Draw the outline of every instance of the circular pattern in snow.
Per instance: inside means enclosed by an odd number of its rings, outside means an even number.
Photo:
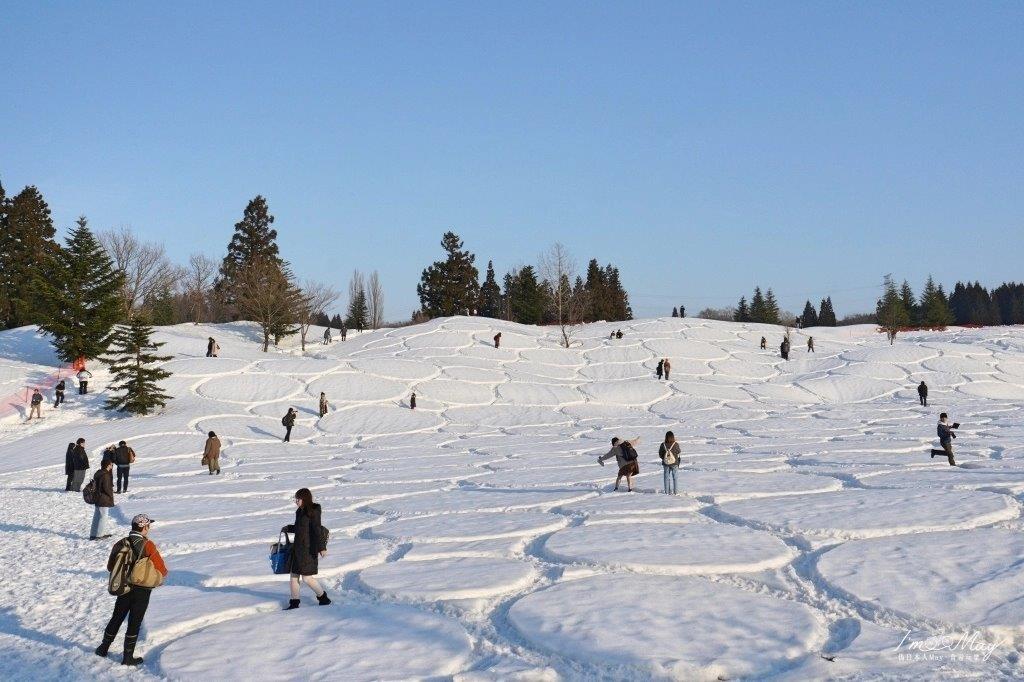
[[[567,525],[567,519],[553,514],[537,511],[510,511],[506,512],[476,512],[435,516],[405,518],[386,523],[369,530],[371,535],[398,541],[441,542],[468,541],[509,537],[531,536],[558,530]],[[422,506],[432,502],[425,498],[419,501]]]
[[[871,362],[906,364],[915,364],[927,359],[938,357],[939,351],[914,345],[901,344],[888,346],[861,348],[844,352],[841,356],[844,360]]]
[[[509,383],[501,386],[497,389],[498,397],[503,401],[520,405],[557,406],[582,401],[583,397],[574,387],[535,383]]]
[[[274,612],[222,622],[171,642],[160,655],[160,666],[165,675],[178,679],[331,679],[351,681],[431,678],[457,674],[468,665],[473,644],[465,630],[454,620],[396,605],[346,604],[327,608],[308,608],[286,613]]]
[[[756,499],[731,502],[720,505],[719,510],[727,515],[755,522],[783,532],[805,533],[817,537],[852,539],[897,535],[921,532],[972,528],[1018,517],[1018,510],[1011,498],[994,493],[956,490],[863,489],[846,489],[823,495],[802,495],[771,499]]]
[[[724,360],[729,357],[728,352],[720,346],[701,341],[682,339],[653,339],[646,342],[645,346],[657,357],[668,357],[673,361],[678,358],[697,360]]]
[[[304,387],[301,382],[286,376],[247,373],[236,375],[215,377],[202,384],[196,391],[202,396],[221,401],[245,404],[281,400],[302,392]]]
[[[990,528],[848,542],[824,554],[818,564],[818,570],[824,578],[859,599],[915,616],[960,624],[1006,630],[1017,634],[1024,619],[1024,602],[1019,598],[1024,589],[1024,566],[1019,559],[1024,553],[1024,538],[1019,531]]]
[[[1017,384],[1013,384],[1001,381],[980,381],[978,382],[972,382],[959,386],[957,390],[972,396],[997,400],[1024,400],[1024,386]]]
[[[672,522],[686,519],[686,515],[666,514],[666,522],[648,521],[627,524],[615,523],[577,526],[557,532],[546,540],[544,546],[547,553],[555,559],[566,562],[583,562],[607,567],[632,569],[639,572],[672,575],[712,574],[761,571],[784,566],[796,556],[796,552],[779,539],[767,533],[726,524],[702,521],[697,516],[687,523]]]
[[[570,418],[550,408],[506,405],[493,405],[484,407],[457,407],[446,410],[444,414],[452,423],[473,425],[478,429],[482,427],[497,428],[508,428],[511,424],[520,427],[537,426],[570,423]]]
[[[696,512],[701,506],[699,502],[685,495],[641,494],[622,494],[614,493],[559,506],[559,511],[571,513],[581,513],[593,518],[605,515],[623,516],[663,514],[678,517],[680,512]]]
[[[208,376],[240,371],[251,363],[245,360],[230,358],[207,358],[180,358],[164,363],[161,367],[176,376],[185,377],[191,377]]]
[[[479,488],[470,488],[438,492],[429,496],[415,496],[388,499],[369,504],[365,509],[378,513],[408,516],[423,514],[435,514],[442,510],[447,513],[468,512],[496,512],[537,508],[544,509],[588,498],[594,494],[588,491],[506,490]],[[452,517],[446,516],[446,521]]]
[[[990,374],[996,371],[994,367],[980,359],[948,356],[942,356],[925,360],[921,363],[923,367],[929,370],[945,373],[962,374]]]
[[[804,605],[692,577],[630,576],[595,576],[564,582],[521,599],[509,610],[509,620],[522,636],[543,649],[608,670],[617,670],[616,678],[724,679],[766,677],[824,643],[828,632],[815,611]],[[634,667],[630,672],[617,666]]]
[[[531,564],[521,561],[503,558],[464,557],[413,561],[404,560],[376,566],[361,572],[358,578],[362,584],[380,594],[419,601],[470,599],[485,599],[525,589],[535,581],[538,574]]]
[[[370,374],[408,381],[422,381],[438,374],[438,369],[432,364],[426,362],[391,358],[367,358],[353,360],[350,365],[356,370]]]
[[[343,363],[336,359],[305,357],[295,357],[265,360],[256,363],[259,370],[266,373],[277,375],[281,374],[310,375],[321,374],[338,368]]]
[[[361,402],[395,400],[407,396],[409,389],[403,382],[373,376],[354,373],[341,373],[324,376],[309,384],[308,393],[318,398],[320,393],[325,392],[329,402],[339,402],[354,401]]]
[[[320,425],[323,430],[339,435],[364,436],[411,433],[440,427],[442,421],[440,416],[432,412],[420,411],[394,406],[363,406],[354,408],[332,412],[320,420]]]
[[[437,401],[445,405],[484,405],[493,402],[495,397],[493,387],[489,385],[445,379],[436,379],[417,384],[415,388],[418,398]]]
[[[865,401],[881,397],[900,389],[900,385],[888,381],[866,377],[838,374],[827,376],[797,381],[798,385],[830,403],[844,403]]]
[[[818,476],[787,472],[775,473],[745,473],[723,470],[705,471],[679,470],[678,475],[678,490],[697,497],[704,496],[713,497],[716,502],[753,498],[775,497],[809,493],[823,493],[842,489],[841,481],[831,477]],[[682,456],[685,462],[686,456],[685,450]]]
[[[404,343],[407,348],[414,349],[454,349],[463,348],[477,343],[468,332],[446,331],[435,331],[426,333],[407,336]]]
[[[605,403],[631,405],[646,405],[668,397],[671,393],[671,389],[665,384],[658,382],[652,378],[647,379],[607,382],[594,382],[581,385],[580,389],[594,400]]]

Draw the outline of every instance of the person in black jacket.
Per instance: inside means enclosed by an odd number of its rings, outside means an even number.
[[[134,450],[127,445],[126,441],[122,440],[114,450],[112,458],[116,466],[117,474],[116,484],[117,483],[116,493],[127,492],[130,472],[130,466],[134,461],[136,456]]]
[[[950,466],[956,466],[952,444],[952,440],[956,438],[955,430],[959,428],[960,424],[958,423],[949,424],[947,413],[941,413],[937,429],[937,434],[940,440],[942,450],[931,449],[931,457],[946,455]]]
[[[71,468],[69,485],[68,490],[76,492],[81,492],[81,487],[84,481],[85,475],[90,466],[87,452],[84,447],[85,439],[80,437],[74,444],[69,443],[69,448],[66,454],[66,474],[68,471],[68,461],[69,455]]]
[[[66,484],[65,491],[71,491],[74,478],[74,459],[75,443],[72,442],[67,445],[65,464]]]
[[[62,378],[55,387],[55,400],[54,407],[56,407],[63,403],[65,398],[66,384]]]
[[[296,420],[297,414],[294,408],[290,407],[282,420],[282,425],[286,426],[286,433],[283,442],[290,442],[290,435]]]
[[[109,538],[111,534],[105,533],[108,514],[108,510],[114,506],[113,471],[113,464],[112,460],[104,458],[99,469],[93,477],[93,481],[95,485],[94,502],[94,512],[91,529],[90,540]]]
[[[917,388],[920,405],[927,406],[928,387],[923,379]]]
[[[294,534],[289,562],[290,580],[290,601],[286,610],[297,609],[299,604],[300,577],[314,592],[320,605],[329,605],[331,601],[325,591],[314,577],[318,571],[318,557],[326,556],[326,546],[323,540],[321,521],[321,506],[314,503],[310,489],[302,488],[295,493],[296,510],[294,524],[283,527],[282,532]]]
[[[661,380],[663,375],[664,359],[658,361],[656,368],[656,376],[658,380]]]

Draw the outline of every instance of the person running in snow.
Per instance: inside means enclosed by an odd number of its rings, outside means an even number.
[[[931,457],[946,455],[950,466],[956,466],[952,444],[952,440],[956,438],[954,431],[959,428],[960,424],[958,423],[949,424],[947,413],[941,413],[937,428],[937,432],[942,450],[931,449]]]
[[[664,358],[663,363],[664,377],[667,382],[670,378],[671,367],[671,363],[668,358]]]
[[[27,421],[31,420],[35,416],[41,419],[41,406],[44,398],[37,388],[34,390],[30,400],[30,412]]]
[[[113,483],[113,461],[104,457],[101,463],[101,468],[93,475],[94,493],[94,511],[89,540],[103,539],[110,537],[110,533],[105,533],[109,509],[115,506]]]
[[[631,482],[632,476],[639,474],[638,457],[635,447],[640,441],[639,436],[630,441],[614,437],[611,442],[612,446],[608,453],[598,458],[598,462],[602,467],[607,459],[615,458],[618,466],[618,471],[614,489],[617,491],[622,478],[626,477],[628,493],[633,491]]]
[[[661,380],[663,376],[664,361],[663,359],[658,362],[656,369],[656,376],[658,380]]]
[[[327,414],[329,405],[326,397],[325,392],[321,392],[319,402],[319,415],[321,418]]]
[[[54,408],[58,407],[60,404],[64,403],[65,399],[66,384],[64,379],[61,379],[55,387],[55,397]]]
[[[331,601],[314,576],[318,574],[318,558],[326,555],[326,549],[321,528],[321,506],[313,502],[312,494],[308,488],[301,488],[295,494],[296,511],[294,523],[283,527],[281,532],[294,534],[294,538],[289,559],[290,585],[290,598],[287,610],[299,608],[300,602],[300,579],[312,589],[317,598],[319,605],[330,605]]]
[[[202,464],[207,466],[209,470],[209,475],[220,474],[221,472],[219,463],[219,459],[221,448],[221,444],[215,432],[210,431],[204,447]]]
[[[323,344],[328,346],[331,342],[331,331],[330,327],[327,327],[324,332],[323,337]]]
[[[410,409],[415,410],[416,408],[416,393],[412,391],[410,398]]]
[[[218,357],[218,355],[220,348],[219,346],[213,337],[208,337],[208,343],[206,357]]]
[[[130,465],[136,460],[136,454],[134,450],[127,445],[126,441],[122,440],[115,449],[113,455],[113,459],[117,469],[116,488],[116,493],[127,492],[130,472]]]
[[[143,659],[134,655],[140,629],[149,604],[152,588],[144,585],[132,584],[128,592],[117,597],[112,615],[104,630],[102,642],[95,650],[95,654],[106,659],[110,647],[126,617],[128,621],[123,648],[122,665],[137,666],[143,664]],[[132,520],[132,529],[128,536],[115,543],[108,558],[107,567],[108,573],[115,569],[115,559],[125,543],[129,544],[136,561],[146,557],[158,573],[165,579],[168,574],[168,570],[154,542],[149,539],[150,526],[154,520],[144,514],[138,514]]]
[[[814,340],[812,336],[809,336],[807,342],[807,352],[815,352],[814,344]]]
[[[296,410],[290,407],[285,415],[282,419],[282,423],[286,428],[286,433],[284,438],[284,442],[290,442],[290,435],[296,420],[297,414]]]
[[[762,336],[760,342],[760,349],[762,350],[766,350],[766,346],[767,342],[766,341],[766,337]]]
[[[662,462],[663,466],[663,480],[665,493],[675,495],[677,491],[677,473],[679,466],[681,450],[679,445],[676,441],[672,431],[666,432],[664,441],[659,447],[658,455]]]
[[[919,397],[919,401],[921,406],[927,406],[928,387],[923,379],[919,385],[918,384],[917,390]]]
[[[68,481],[66,487],[67,491],[81,492],[81,487],[85,478],[86,472],[89,468],[89,461],[87,452],[84,446],[85,442],[84,438],[80,438],[74,443],[69,443],[66,455],[66,463],[65,470],[68,477]]]
[[[92,373],[87,370],[83,367],[76,375],[79,383],[79,394],[84,395],[88,393],[88,380],[92,378]]]
[[[500,348],[500,343],[502,334],[499,331],[493,338],[494,342],[494,346],[496,349]]]

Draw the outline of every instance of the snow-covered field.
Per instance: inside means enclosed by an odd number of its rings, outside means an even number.
[[[146,659],[142,677],[199,680],[333,680],[451,678],[458,680],[727,679],[1020,679],[1024,673],[1024,542],[1020,515],[1024,474],[1024,329],[998,328],[901,335],[893,347],[870,327],[814,329],[817,353],[804,352],[805,332],[795,332],[791,361],[778,359],[779,328],[674,318],[587,326],[580,331],[581,348],[561,349],[554,331],[476,318],[448,318],[413,327],[369,333],[325,347],[260,354],[253,327],[243,324],[162,328],[157,335],[173,358],[166,387],[175,398],[158,416],[128,419],[101,410],[102,392],[82,398],[71,388],[67,405],[25,425],[25,387],[45,382],[56,366],[47,343],[27,328],[0,335],[0,469],[0,680],[124,678],[116,656],[103,661],[92,653],[112,606],[103,566],[111,543],[86,540],[91,511],[78,494],[63,492],[66,443],[84,436],[94,467],[104,446],[125,438],[138,452],[130,489],[112,512],[122,534],[131,515],[147,511],[171,573],[152,598],[139,651]],[[305,587],[301,609],[283,613],[288,587],[269,569],[268,545],[292,518],[294,490],[311,487],[333,535],[320,574],[335,604],[319,608]],[[616,468],[595,462],[615,436],[641,438],[638,492],[611,492]],[[662,496],[657,444],[670,428],[682,444],[679,497]],[[956,469],[929,455],[940,410],[961,423]],[[210,477],[198,460],[208,429],[223,440],[222,476]],[[283,444],[280,418],[290,405],[300,412],[291,443]],[[672,358],[671,381],[652,376],[658,357]],[[931,388],[929,408],[919,407],[915,387],[924,378]],[[219,339],[221,358],[203,358],[208,334]],[[333,410],[318,420],[315,401],[325,390]],[[97,369],[93,387],[102,389],[106,377]],[[500,350],[489,340],[502,330]],[[414,389],[419,409],[407,409]]]

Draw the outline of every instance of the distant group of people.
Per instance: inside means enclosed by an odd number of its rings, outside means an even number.
[[[780,345],[780,355],[783,360],[788,360],[791,350],[791,342],[788,334],[782,338]],[[806,344],[807,352],[811,353],[815,352],[814,340],[813,336],[808,336]],[[760,340],[760,350],[767,350],[767,340],[765,336],[762,336]]]
[[[46,401],[40,389],[36,386],[33,390],[29,400],[29,413],[26,421],[30,421],[34,418],[38,419],[42,419],[42,405]],[[65,403],[65,396],[67,385],[65,378],[61,378],[53,388],[54,398],[52,407],[56,408]],[[83,367],[75,375],[79,385],[79,394],[84,395],[88,393],[88,385],[89,381],[92,377],[92,373],[87,370]]]
[[[325,328],[323,335],[323,345],[329,345],[333,339],[331,333],[333,329],[329,326]],[[339,334],[342,342],[346,341],[347,336],[347,328],[343,323],[339,329]]]
[[[626,479],[628,493],[633,491],[632,478],[640,473],[639,468],[639,456],[636,448],[640,442],[639,436],[627,441],[614,436],[611,441],[611,447],[608,452],[598,458],[598,462],[602,467],[606,461],[614,458],[618,467],[617,474],[613,490],[618,491],[622,478]],[[672,431],[667,431],[663,441],[659,446],[658,455],[663,467],[663,489],[665,493],[673,495],[677,494],[677,474],[681,460],[681,449]]]
[[[614,332],[610,332],[609,339],[622,339],[623,337],[623,333],[620,328],[619,330],[618,330]]]

